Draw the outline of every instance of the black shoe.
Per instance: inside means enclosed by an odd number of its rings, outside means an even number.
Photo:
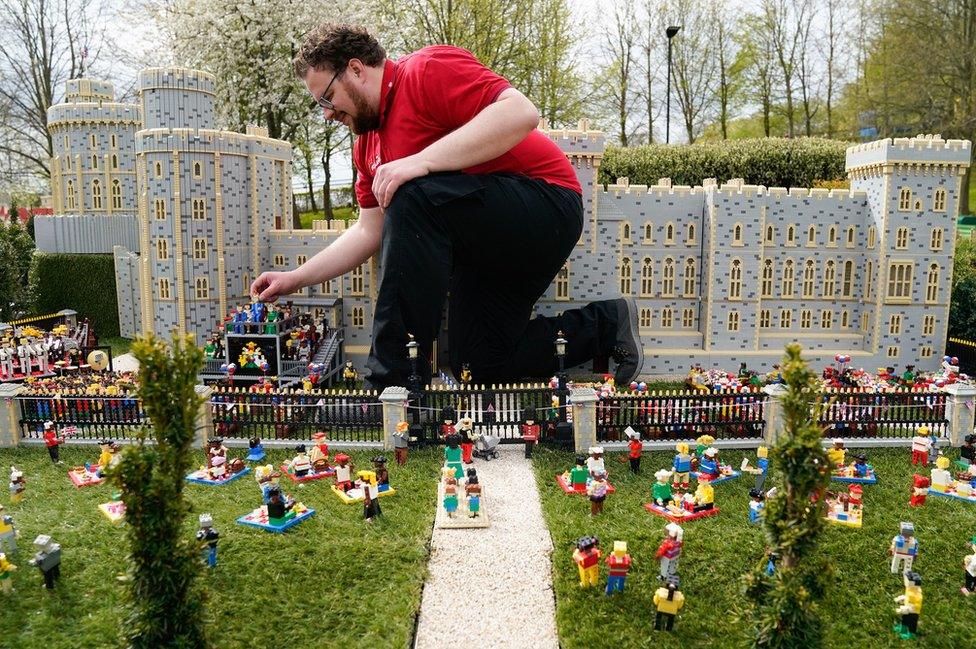
[[[616,308],[617,326],[615,341],[610,350],[610,356],[616,363],[614,378],[617,389],[622,389],[629,385],[642,371],[644,360],[644,353],[638,330],[638,310],[636,302],[633,298],[621,298],[613,301]]]

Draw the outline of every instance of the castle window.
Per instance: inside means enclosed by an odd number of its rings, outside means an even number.
[[[682,312],[682,327],[686,329],[691,329],[694,325],[694,309],[690,308],[684,308]]]
[[[112,149],[118,148],[117,147],[117,138],[116,134],[111,134],[110,137],[110,145]]]
[[[160,162],[155,162],[154,167],[155,177],[157,178],[161,178],[162,176],[162,166]]]
[[[737,300],[742,298],[741,297],[742,271],[740,259],[733,259],[730,265],[729,292],[729,299]]]
[[[63,147],[64,151],[67,155],[70,149],[70,143],[69,136],[64,134],[63,139]]]
[[[866,268],[865,285],[864,296],[865,300],[870,299],[872,294],[873,284],[873,262],[869,261]]]
[[[779,327],[782,329],[788,329],[792,327],[792,309],[780,309]]]
[[[675,267],[674,260],[670,258],[666,258],[664,261],[662,276],[662,296],[667,297],[674,297],[674,283]]]
[[[773,298],[773,289],[774,265],[772,259],[766,259],[763,266],[761,286],[761,298]]]
[[[95,133],[91,133],[89,137],[89,144],[91,149],[95,149],[97,146],[97,142],[96,135]]]
[[[696,264],[695,259],[690,257],[685,260],[684,275],[684,288],[683,297],[694,297],[696,292]]]
[[[862,313],[861,320],[861,331],[866,332],[868,331],[869,323],[869,313]]]
[[[850,226],[847,230],[846,241],[846,247],[855,247],[856,230],[854,226]]]
[[[662,328],[673,328],[673,310],[670,308],[664,308],[661,312],[661,324]]]
[[[204,198],[193,198],[191,201],[192,219],[199,220],[204,220],[206,217],[206,203]]]
[[[116,154],[112,154],[111,157],[111,167],[114,171],[119,169],[118,155]]]
[[[853,261],[849,260],[844,262],[844,267],[842,283],[842,298],[852,298]]]
[[[196,299],[209,299],[209,290],[208,279],[205,277],[199,277],[195,279],[195,295]]]
[[[940,269],[938,265],[934,263],[930,265],[927,275],[926,298],[926,302],[931,303],[938,302]]]
[[[823,289],[823,297],[833,299],[835,292],[835,262],[831,260],[828,260],[825,265]]]
[[[164,199],[158,199],[158,198],[154,200],[154,214],[156,220],[166,220],[166,204]]]
[[[897,358],[899,354],[899,350],[897,346],[888,346],[887,349],[886,356],[889,358]]]
[[[647,244],[651,244],[653,240],[653,222],[646,222],[643,227],[644,236],[643,237],[643,243]]]
[[[835,247],[837,245],[836,236],[836,226],[831,226],[828,230],[828,235],[827,246]]]
[[[92,201],[92,208],[96,210],[102,209],[102,194],[100,182],[97,179],[92,181],[91,187]]]
[[[199,162],[193,162],[193,179],[202,179],[202,164]]]
[[[887,297],[888,301],[909,302],[911,299],[911,286],[913,270],[913,263],[909,262],[893,262],[889,264],[888,275],[888,284]]]
[[[840,325],[843,330],[849,328],[849,313],[846,309],[841,312],[841,323]]]
[[[875,247],[876,239],[876,230],[875,226],[870,226],[868,232],[868,245],[867,243],[869,249],[873,249]]]
[[[898,209],[901,211],[907,211],[911,209],[912,203],[912,192],[910,188],[904,187],[900,189],[899,196],[899,205]]]
[[[159,299],[167,300],[171,298],[170,291],[170,282],[168,278],[160,278],[158,281],[158,287]]]
[[[802,297],[806,298],[810,298],[814,297],[814,285],[816,270],[815,262],[812,260],[806,260],[804,267],[804,271],[802,287]]]
[[[165,261],[169,258],[168,251],[168,240],[160,238],[156,240],[157,260],[161,261]]]
[[[896,232],[896,239],[895,248],[903,250],[908,248],[908,242],[909,232],[907,227],[899,227]]]
[[[193,238],[193,259],[206,260],[208,255],[208,251],[207,240],[204,238]]]
[[[901,315],[895,314],[891,314],[889,321],[889,335],[899,335],[901,332],[901,325],[902,319]]]
[[[275,254],[273,260],[273,265],[276,267],[284,267],[284,255],[280,254]]]
[[[760,318],[759,320],[760,328],[765,329],[770,328],[771,324],[771,314],[769,309],[762,309],[760,312]]]
[[[641,282],[640,295],[643,297],[651,297],[653,294],[653,261],[649,258],[644,258],[642,262],[641,275]]]
[[[796,246],[796,231],[794,225],[790,225],[787,230],[786,246]]]
[[[733,227],[733,236],[732,245],[737,246],[743,245],[743,227],[741,223],[736,223]]]
[[[667,245],[674,244],[674,237],[675,227],[672,222],[667,222],[665,229],[665,239],[664,243]]]
[[[695,244],[695,225],[690,223],[687,226],[687,233],[686,244],[691,245]]]
[[[946,192],[945,188],[937,188],[934,193],[933,207],[933,211],[938,212],[946,212]]]
[[[813,225],[808,226],[807,246],[814,246],[816,243],[816,227]]]
[[[812,319],[812,315],[811,310],[805,309],[801,311],[800,320],[800,327],[803,329],[809,329],[811,326]]]
[[[92,153],[91,158],[91,169],[94,170],[98,170],[98,156]]]
[[[934,228],[931,230],[930,245],[932,251],[941,251],[943,247],[944,232],[942,228]]]
[[[556,300],[568,300],[570,296],[569,293],[569,262],[567,261],[557,274],[556,279]]]
[[[929,346],[922,346],[920,352],[922,353],[920,354],[922,358],[931,358],[934,352],[933,348]]]
[[[765,244],[773,244],[775,239],[775,229],[773,225],[769,225],[766,227]]]
[[[364,307],[353,307],[352,312],[352,326],[357,327],[363,327],[365,322],[364,313]]]
[[[75,192],[73,182],[74,181],[68,180],[66,189],[67,197],[67,209],[71,210],[75,209]]]
[[[833,314],[832,310],[822,310],[820,316],[820,325],[821,329],[828,330],[832,328],[832,322]]]
[[[296,256],[296,263],[299,267],[305,264],[306,263],[308,258],[307,255],[301,254],[300,254]]]
[[[632,276],[631,262],[629,258],[622,258],[619,272],[620,284],[620,289],[621,295],[630,295],[632,288],[631,282]]]
[[[923,329],[922,333],[926,336],[931,336],[934,334],[935,326],[935,315],[927,315],[923,317]]]
[[[113,180],[111,188],[111,200],[113,209],[122,209],[121,186],[119,180]]]
[[[738,311],[730,311],[728,315],[728,320],[727,325],[728,331],[733,332],[738,332],[740,327],[740,319]]]
[[[350,287],[351,295],[364,295],[365,264],[353,268],[350,272],[351,285]]]
[[[652,324],[652,313],[651,309],[647,308],[641,308],[639,311],[639,327],[644,329],[650,328]]]
[[[781,295],[782,298],[792,298],[794,295],[794,260],[788,259],[784,264],[782,280]]]

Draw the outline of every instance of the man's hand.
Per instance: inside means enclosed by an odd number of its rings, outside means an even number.
[[[252,284],[250,288],[250,295],[262,302],[274,302],[278,297],[292,293],[301,287],[298,279],[293,271],[282,272],[278,271],[263,272]]]
[[[376,169],[372,185],[372,191],[380,206],[384,209],[388,207],[397,189],[403,184],[415,178],[424,176],[430,173],[429,166],[417,156],[413,155],[381,165]]]

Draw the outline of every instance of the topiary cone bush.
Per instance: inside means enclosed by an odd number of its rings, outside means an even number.
[[[203,364],[203,353],[193,342],[192,336],[178,336],[174,333],[172,346],[150,335],[136,340],[131,351],[140,363],[138,391],[151,422],[152,440],[148,439],[148,430],[141,430],[136,442],[123,450],[119,463],[109,474],[110,480],[120,489],[126,508],[126,534],[129,546],[127,585],[127,619],[123,627],[126,645],[135,648],[157,649],[165,647],[200,648],[209,646],[205,626],[205,601],[203,589],[196,578],[200,570],[199,552],[192,536],[185,533],[184,521],[191,507],[183,494],[184,478],[191,466],[190,450],[195,436],[196,415],[202,401],[195,391],[196,377]]]
[[[817,605],[823,596],[829,574],[829,564],[817,549],[818,538],[823,529],[825,509],[824,495],[829,479],[829,464],[821,442],[823,433],[818,423],[821,394],[816,384],[816,376],[801,357],[799,343],[787,345],[783,371],[787,391],[782,400],[783,432],[770,455],[776,476],[776,494],[767,500],[763,524],[768,546],[766,557],[745,577],[746,612],[752,627],[751,646],[756,647],[809,649],[823,644]],[[767,566],[771,554],[777,557],[773,575],[768,575]]]

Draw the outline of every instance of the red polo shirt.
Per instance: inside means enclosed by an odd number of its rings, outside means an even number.
[[[380,125],[378,129],[360,135],[355,142],[354,160],[358,173],[356,188],[358,202],[362,208],[377,207],[378,203],[371,190],[375,169],[381,164],[413,155],[471,120],[512,84],[483,65],[469,51],[453,46],[438,45],[423,48],[396,61],[386,60],[380,99]],[[538,179],[582,193],[578,179],[566,156],[551,139],[536,129],[509,151],[494,159],[462,170],[469,174],[515,173]]]

